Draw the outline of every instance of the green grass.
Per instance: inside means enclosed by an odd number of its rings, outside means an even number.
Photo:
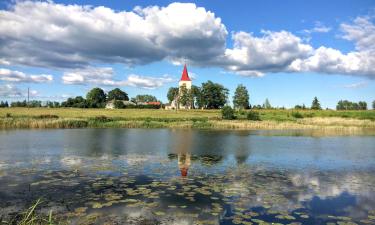
[[[62,108],[53,109],[45,108],[0,108],[0,129],[25,128],[84,128],[88,127],[99,128],[204,128],[207,129],[214,128],[249,129],[278,129],[278,127],[284,129],[291,128],[319,126],[318,127],[338,126],[347,127],[360,127],[375,128],[375,110],[361,111],[345,111],[323,110],[253,110],[259,113],[260,121],[249,121],[247,118],[247,111],[236,112],[237,119],[228,121],[222,119],[220,110],[183,110],[175,111],[148,109],[84,109]]]

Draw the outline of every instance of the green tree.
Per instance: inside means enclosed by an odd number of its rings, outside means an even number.
[[[201,87],[200,87],[193,85],[192,84],[191,91],[191,92],[193,100],[193,107],[196,108],[201,108],[205,107],[203,105],[203,100]]]
[[[229,106],[224,106],[221,110],[222,118],[225,119],[230,120],[235,119],[234,110]]]
[[[372,103],[372,107],[375,111],[375,99]]]
[[[114,108],[119,109],[121,109],[126,108],[126,107],[122,100],[115,100],[114,104]]]
[[[104,92],[101,88],[94,88],[88,92],[86,96],[86,99],[90,108],[105,108],[106,96]]]
[[[268,99],[267,97],[263,105],[263,108],[267,109],[271,109],[272,107]]]
[[[149,102],[154,102],[158,101],[156,97],[151,95],[147,95],[148,94],[144,95],[138,95],[134,98],[132,98],[132,101],[136,103]]]
[[[247,88],[243,85],[239,84],[241,85],[238,85],[235,91],[234,97],[233,98],[233,102],[234,108],[242,109],[246,109],[249,108],[249,96]]]
[[[202,101],[202,105],[204,108],[213,109],[217,109],[223,107],[226,103],[228,95],[229,90],[227,89],[223,86],[217,83],[213,83],[212,81],[207,81],[206,83],[202,83],[201,92]]]
[[[128,101],[129,99],[128,94],[120,89],[118,88],[116,88],[108,92],[107,97],[107,99],[108,101],[113,100],[121,100]]]
[[[316,110],[321,110],[321,106],[318,99],[316,98],[318,97],[314,97],[314,100],[313,98],[311,109]]]
[[[363,101],[359,101],[358,104],[358,109],[361,110],[367,110],[367,102]]]
[[[168,91],[167,96],[169,103],[170,103],[178,97],[179,92],[179,88],[175,87],[170,87]]]

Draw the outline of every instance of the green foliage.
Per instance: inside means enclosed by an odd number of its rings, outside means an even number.
[[[375,99],[372,103],[372,107],[375,111]]]
[[[238,85],[235,91],[235,93],[233,99],[234,108],[243,109],[248,109],[249,107],[249,96],[248,91],[245,86],[241,85]]]
[[[291,115],[295,118],[303,118],[303,115],[299,112],[292,112]]]
[[[88,104],[90,108],[105,108],[106,96],[104,92],[101,88],[94,88],[88,92],[86,96],[86,99]]]
[[[126,106],[123,102],[122,100],[116,100],[114,103],[114,108],[118,109],[122,109],[126,108]]]
[[[203,106],[203,101],[201,88],[194,85],[192,85],[191,90],[191,92],[193,100],[193,108],[202,108]]]
[[[46,106],[49,108],[59,108],[60,107],[60,103],[55,101],[47,101]]]
[[[297,109],[301,109],[303,110],[307,109],[305,105],[305,104],[301,105],[297,105],[293,108]]]
[[[213,83],[212,81],[207,81],[206,83],[202,83],[201,93],[202,95],[202,104],[204,108],[211,109],[217,109],[223,107],[226,103],[229,90],[227,89],[223,86],[217,83]]]
[[[223,119],[225,119],[230,120],[235,119],[235,114],[234,116],[235,112],[233,108],[232,110],[232,107],[228,106],[224,106],[221,110],[221,114]]]
[[[267,109],[271,109],[272,107],[268,99],[267,97],[263,105],[263,108]]]
[[[129,99],[128,94],[120,89],[118,88],[116,88],[108,92],[107,97],[107,101],[114,100],[121,100],[128,101]]]
[[[2,100],[0,103],[0,108],[5,108],[9,107],[9,105],[7,101],[3,102]]]
[[[367,110],[367,103],[363,101],[360,101],[357,103],[346,100],[340,100],[337,104],[336,109],[339,110]]]
[[[247,118],[248,120],[259,121],[261,120],[260,117],[259,113],[255,111],[251,110],[247,113]]]
[[[151,95],[137,95],[134,99],[133,97],[131,101],[136,103],[149,102],[154,102],[158,101],[156,97]]]
[[[41,119],[58,119],[59,117],[59,116],[51,114],[40,114],[42,115],[34,116],[34,118]]]
[[[89,105],[86,100],[82,97],[80,96],[78,96],[74,98],[69,98],[64,102],[61,103],[61,106],[64,107],[82,108],[88,108],[89,106]]]
[[[186,88],[186,85],[182,85],[180,88],[179,101],[179,103],[187,108],[191,107],[192,105],[193,98],[190,90]]]
[[[179,92],[179,88],[174,87],[170,87],[168,91],[167,96],[169,103],[170,103],[178,97]]]
[[[318,97],[314,97],[312,104],[311,109],[316,110],[321,110],[321,106],[318,99],[316,98]]]

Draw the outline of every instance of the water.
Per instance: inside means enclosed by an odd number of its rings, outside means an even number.
[[[0,219],[5,223],[13,219],[39,199],[43,201],[38,207],[38,213],[46,214],[51,210],[57,219],[75,224],[264,224],[270,223],[291,224],[325,224],[329,223],[350,224],[375,224],[375,137],[370,135],[354,136],[311,136],[311,132],[299,131],[221,131],[154,129],[75,129],[71,130],[22,130],[0,131]]]

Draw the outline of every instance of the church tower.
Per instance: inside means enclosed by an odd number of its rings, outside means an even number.
[[[189,77],[186,64],[185,63],[183,70],[180,81],[179,82],[179,95],[181,98],[182,92],[181,94],[181,89],[184,85],[189,92],[190,92],[192,86],[192,82],[190,78]],[[180,108],[191,109],[191,105],[184,105],[180,103],[178,108]]]
[[[179,88],[181,88],[181,86],[185,85],[188,90],[190,90],[192,85],[192,82],[188,75],[187,67],[185,63],[181,78],[179,82]]]

